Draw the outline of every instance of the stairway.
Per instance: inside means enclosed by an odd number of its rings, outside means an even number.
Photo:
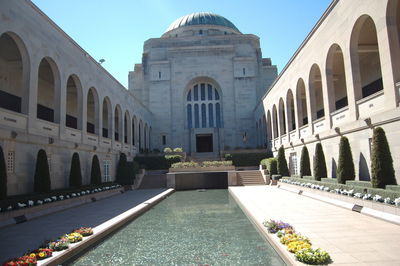
[[[239,182],[244,186],[261,185],[265,185],[265,183],[261,173],[259,170],[254,170],[256,171],[243,171],[237,172],[238,178],[239,178]]]
[[[146,174],[143,178],[141,183],[138,189],[148,189],[165,188],[167,187],[166,174],[162,172],[158,171],[150,171],[146,173]]]

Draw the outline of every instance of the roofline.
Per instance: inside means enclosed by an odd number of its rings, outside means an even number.
[[[311,30],[299,47],[282,70],[274,81],[269,87],[267,91],[253,110],[254,112],[263,101],[271,90],[280,79],[298,55],[321,25],[325,20],[327,17],[338,3],[341,0],[332,0],[332,1],[323,14]]]
[[[124,88],[126,92],[132,96],[139,104],[151,114],[153,114],[144,104],[131,93],[129,93],[129,90],[123,85],[109,72],[98,62],[85,50],[74,40],[64,31],[50,18],[37,6],[30,0],[25,0],[29,5],[45,19],[49,22],[52,27],[64,36],[68,40],[86,56],[87,54],[87,58],[91,60],[99,69],[103,71],[113,80],[121,87],[120,89]]]

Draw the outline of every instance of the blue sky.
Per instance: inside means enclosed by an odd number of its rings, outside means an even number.
[[[203,11],[216,13],[225,17],[235,24],[242,33],[250,33],[259,36],[263,57],[272,57],[272,63],[278,65],[278,71],[282,70],[285,65],[329,5],[332,0],[218,0],[201,0],[197,1],[187,0],[116,0],[112,1],[104,0],[59,0],[55,1],[43,0],[31,0],[93,57],[98,60],[104,58],[103,66],[126,87],[128,83],[128,72],[133,70],[135,63],[141,63],[143,44],[146,39],[160,37],[170,24],[179,17],[190,13]]]

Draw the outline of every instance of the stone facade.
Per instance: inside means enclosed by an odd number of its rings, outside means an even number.
[[[0,1],[0,145],[3,149],[8,170],[8,195],[32,192],[33,186],[33,179],[36,157],[39,149],[45,149],[48,155],[53,189],[67,187],[71,160],[73,152],[79,152],[84,184],[89,184],[92,155],[97,154],[102,168],[103,180],[114,181],[116,165],[120,152],[125,152],[130,160],[140,149],[150,149],[150,136],[153,114],[84,50],[68,36],[31,2],[32,1]]]
[[[129,88],[154,114],[155,119],[153,125],[153,146],[161,150],[165,147],[182,147],[192,155],[200,156],[197,137],[201,135],[209,135],[212,140],[213,148],[211,154],[205,152],[201,153],[218,155],[221,150],[238,147],[256,147],[253,110],[261,96],[265,93],[265,89],[272,83],[277,74],[276,66],[271,65],[271,60],[262,58],[258,36],[250,34],[242,34],[234,26],[230,27],[218,25],[202,24],[193,23],[192,16],[203,15],[196,13],[183,20],[187,25],[173,27],[174,22],[164,35],[159,38],[150,39],[145,42],[142,63],[135,65],[134,71],[129,74]],[[216,106],[210,107],[214,113],[211,118],[208,106],[214,104],[215,98],[208,98],[208,84],[217,90],[220,97],[218,105],[221,111],[220,118],[220,125],[216,125],[217,115],[215,111]],[[199,99],[188,100],[188,94],[198,84]],[[196,126],[196,106],[198,102],[199,123]],[[201,98],[202,83],[205,87],[204,102]],[[192,126],[188,117],[190,111],[193,117]],[[202,111],[202,102],[206,108],[206,112]],[[207,122],[202,124],[202,118]],[[217,19],[226,19],[217,16]]]
[[[370,166],[372,127],[380,126],[385,130],[391,150],[398,183],[400,183],[400,112],[399,106],[400,72],[399,64],[400,46],[399,38],[400,22],[400,1],[390,0],[360,0],[346,1],[334,0],[321,18],[275,81],[256,108],[257,124],[262,124],[259,128],[260,139],[266,139],[274,152],[283,144],[293,175],[298,173],[301,150],[304,144],[308,147],[311,157],[314,153],[316,143],[321,142],[324,148],[329,177],[336,177],[340,136],[347,136],[350,142],[356,171],[356,179],[369,180],[371,171]]]

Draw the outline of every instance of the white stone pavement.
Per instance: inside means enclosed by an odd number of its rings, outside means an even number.
[[[20,256],[29,251],[38,248],[44,240],[58,238],[60,235],[71,232],[74,228],[85,226],[86,227],[95,227],[107,221],[165,191],[167,189],[150,189],[146,190],[134,190],[118,195],[74,208],[69,209],[48,215],[19,224],[6,227],[0,229],[0,264],[6,260],[11,258]]]
[[[333,260],[333,265],[400,265],[400,226],[325,203],[271,186],[252,186],[250,187],[230,187],[231,192],[247,210],[257,223],[261,223],[266,219],[273,219],[282,220],[293,225],[297,231],[310,238],[314,248],[319,247],[329,252]]]

